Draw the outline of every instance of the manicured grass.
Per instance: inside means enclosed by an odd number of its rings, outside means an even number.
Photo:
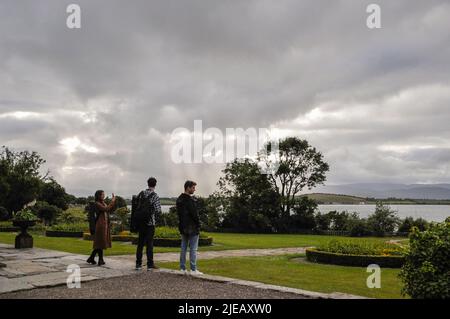
[[[78,254],[88,255],[92,249],[92,241],[89,241],[77,238],[68,238],[48,237],[41,235],[33,234],[34,247],[42,248]],[[115,255],[136,254],[136,246],[129,243],[113,242],[112,244],[112,248],[105,250],[105,255]],[[14,245],[14,240],[17,233],[0,233],[0,242]],[[155,252],[176,252],[180,250],[177,248],[171,248],[155,247]]]
[[[269,248],[303,247],[317,246],[324,244],[333,239],[341,239],[345,238],[349,240],[359,242],[363,241],[372,242],[384,242],[389,240],[392,238],[376,238],[372,237],[366,238],[352,238],[340,236],[316,235],[283,234],[252,234],[230,233],[208,233],[208,235],[213,237],[216,248],[229,249],[246,249]]]
[[[248,234],[226,233],[207,233],[207,235],[212,236],[214,244],[213,246],[206,246],[198,248],[201,251],[215,251],[235,249],[279,248],[292,247],[301,247],[316,246],[328,242],[329,240],[343,238],[342,236],[303,235],[265,234]],[[75,238],[65,238],[47,237],[37,234],[33,234],[34,242],[35,247],[50,249],[79,254],[88,254],[92,247],[93,242]],[[111,249],[106,250],[106,255],[115,255],[134,254],[136,247],[128,243],[113,242]],[[15,233],[0,233],[0,242],[10,244],[14,244]],[[349,240],[376,242],[390,240],[387,238],[353,238]],[[177,252],[180,248],[171,248],[155,247],[155,252]]]
[[[265,283],[326,293],[339,292],[374,298],[403,298],[400,292],[402,283],[398,277],[399,269],[382,268],[381,273],[381,288],[375,288],[369,289],[366,285],[367,278],[371,273],[366,272],[366,268],[330,265],[310,263],[304,260],[304,256],[284,255],[286,256],[256,257],[224,258],[198,261],[199,269],[204,273]],[[179,268],[178,263],[159,263],[160,267],[175,269]],[[300,262],[292,261],[293,257],[302,257]]]

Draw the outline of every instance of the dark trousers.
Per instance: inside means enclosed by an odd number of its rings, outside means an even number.
[[[146,247],[147,263],[147,266],[151,266],[154,265],[153,258],[153,242],[155,231],[155,226],[144,226],[139,229],[139,233],[137,249],[136,256],[136,264],[142,265],[143,248],[145,244]]]

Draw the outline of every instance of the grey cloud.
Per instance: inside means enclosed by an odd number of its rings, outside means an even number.
[[[400,181],[413,178],[407,169],[422,163],[417,180],[442,180],[442,171],[426,169],[426,165],[442,166],[447,159],[441,141],[449,138],[449,97],[440,91],[423,89],[441,85],[444,91],[449,89],[450,23],[450,5],[444,0],[421,0],[377,1],[382,7],[383,29],[370,31],[365,25],[367,1],[260,1],[121,1],[76,1],[82,7],[82,29],[76,31],[65,28],[67,1],[18,1],[5,0],[0,5],[0,115],[15,111],[43,113],[47,118],[39,120],[22,120],[0,117],[0,142],[17,148],[38,147],[54,173],[71,192],[90,194],[95,187],[111,187],[130,195],[147,175],[160,175],[162,193],[174,195],[185,178],[199,176],[199,189],[205,195],[213,190],[220,172],[219,165],[174,165],[168,158],[166,142],[171,131],[178,127],[193,128],[193,119],[202,119],[205,127],[280,127],[307,138],[323,152],[334,169],[329,174],[329,182],[371,181],[395,178]],[[380,144],[403,145],[432,144],[434,151],[410,152],[404,156],[379,151]],[[346,118],[326,117],[309,125],[298,125],[293,119],[303,116],[317,107],[327,114],[340,110]],[[86,152],[81,148],[69,155],[62,150],[61,139],[74,138],[100,150],[98,154]],[[415,93],[416,98],[407,103],[385,102],[404,91]],[[353,116],[359,105],[370,105],[364,118]],[[108,167],[97,172],[88,167]]]

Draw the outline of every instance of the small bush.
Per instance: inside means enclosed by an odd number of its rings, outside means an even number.
[[[57,207],[58,206],[51,205],[46,202],[40,201],[39,201],[32,207],[32,211],[43,221],[45,225],[52,225],[59,215],[62,214],[63,210]]]
[[[73,224],[82,223],[87,221],[87,217],[85,212],[83,208],[77,207],[71,207],[64,211],[57,217],[56,222],[59,224]]]
[[[398,232],[403,233],[409,233],[411,232],[413,227],[417,227],[420,231],[422,231],[426,230],[429,224],[427,221],[421,218],[416,219],[415,221],[413,217],[406,217],[402,222],[399,227]]]
[[[54,225],[48,228],[48,230],[54,231],[67,232],[83,232],[88,230],[90,228],[89,227],[88,223],[84,222],[82,223],[78,223],[60,224]]]
[[[369,236],[371,233],[370,228],[366,220],[365,219],[361,219],[357,218],[359,219],[354,219],[348,222],[347,229],[350,233],[350,237],[358,237]]]
[[[400,277],[404,284],[402,293],[416,299],[450,299],[450,216],[444,223],[432,223],[427,230],[421,231],[415,226],[410,235],[410,247],[405,257],[405,263],[400,273]]]
[[[170,207],[169,212],[165,213],[162,213],[157,220],[157,226],[176,227],[178,227],[179,221],[178,214],[177,216],[176,206],[172,206],[174,207]]]

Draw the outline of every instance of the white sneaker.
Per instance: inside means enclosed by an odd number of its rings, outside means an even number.
[[[188,274],[186,270],[184,270],[180,269],[181,274],[186,275]]]
[[[203,275],[205,274],[197,270],[193,271],[190,271],[190,274],[193,275]]]

